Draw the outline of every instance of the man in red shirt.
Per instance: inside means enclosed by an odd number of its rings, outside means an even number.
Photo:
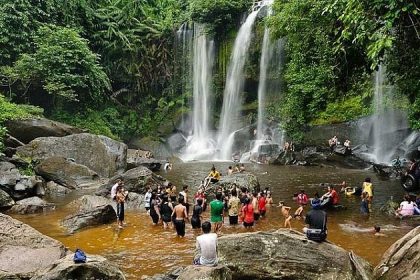
[[[258,202],[258,207],[260,214],[261,217],[264,217],[266,212],[266,194],[263,192],[261,192],[260,195]]]
[[[327,203],[326,206],[330,205],[334,206],[339,204],[339,196],[337,192],[336,191],[333,186],[328,186],[328,192],[324,194],[321,198],[321,200],[329,199],[328,205]]]

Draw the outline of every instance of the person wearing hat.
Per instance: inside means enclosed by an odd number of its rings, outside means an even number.
[[[303,232],[307,234],[308,239],[315,241],[321,242],[325,240],[327,235],[327,215],[325,211],[321,210],[321,201],[317,198],[311,199],[312,210],[308,212],[305,219],[305,224],[308,226],[303,229]]]

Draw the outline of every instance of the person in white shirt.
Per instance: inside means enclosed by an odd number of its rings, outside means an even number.
[[[144,197],[144,200],[145,208],[147,212],[148,214],[150,210],[150,202],[152,194],[152,189],[149,187]]]
[[[217,233],[211,233],[211,223],[207,221],[202,224],[202,228],[203,234],[197,237],[196,246],[198,253],[194,259],[193,263],[196,265],[214,266],[218,264],[217,251]]]
[[[121,179],[117,179],[114,185],[112,186],[111,191],[111,199],[114,200],[115,200],[117,192],[117,189],[119,185],[123,185],[121,184],[123,183]]]

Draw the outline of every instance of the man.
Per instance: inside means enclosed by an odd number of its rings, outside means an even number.
[[[252,197],[252,203],[254,214],[254,221],[258,221],[260,216],[259,207],[258,198],[259,200],[258,194],[257,192],[253,192]]]
[[[178,236],[183,237],[185,236],[185,220],[189,221],[188,220],[188,216],[185,205],[182,205],[183,201],[183,197],[179,197],[178,203],[179,204],[174,207],[171,217],[175,217],[175,219],[173,220],[177,234]]]
[[[330,206],[334,206],[339,204],[339,196],[334,187],[332,186],[328,186],[328,190],[321,198],[321,200],[328,199],[329,199],[329,202],[325,205],[326,207]]]
[[[315,241],[321,242],[325,240],[327,235],[327,215],[325,211],[321,210],[321,203],[319,199],[316,198],[311,201],[312,210],[307,213],[305,220],[305,224],[307,224],[307,227],[303,228],[303,232],[306,233],[308,239]]]
[[[216,183],[220,180],[221,176],[219,172],[219,170],[218,172],[213,164],[213,166],[209,174],[205,179],[205,188],[203,189],[206,189],[210,183]]]
[[[210,209],[211,221],[214,225],[214,231],[215,233],[219,233],[222,227],[223,223],[223,216],[224,204],[222,200],[222,193],[217,191],[216,195],[216,199],[211,202],[210,205]]]
[[[196,246],[198,253],[193,262],[196,265],[200,265],[213,266],[217,265],[218,260],[217,257],[217,233],[210,233],[211,229],[211,224],[207,221],[202,224],[202,228],[203,234],[197,237]]]
[[[234,188],[231,193],[231,197],[228,202],[228,209],[229,221],[230,225],[234,225],[238,224],[238,218],[239,212],[241,205],[240,199],[237,196],[237,192],[235,188]]]

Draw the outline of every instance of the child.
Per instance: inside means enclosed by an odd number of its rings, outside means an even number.
[[[367,192],[363,192],[362,195],[362,200],[360,208],[361,213],[364,214],[369,214],[368,196],[368,193]]]
[[[281,212],[285,219],[284,226],[285,227],[287,227],[288,225],[289,229],[291,229],[291,225],[290,220],[291,222],[292,216],[290,214],[291,207],[289,207],[285,206],[283,201],[280,201],[278,207],[281,207]]]
[[[302,218],[302,214],[304,209],[304,204],[300,204],[300,205],[295,212],[293,217],[298,220],[300,220]]]
[[[379,226],[375,225],[373,231],[375,236],[386,236],[385,234],[381,233],[380,232],[381,228]]]

